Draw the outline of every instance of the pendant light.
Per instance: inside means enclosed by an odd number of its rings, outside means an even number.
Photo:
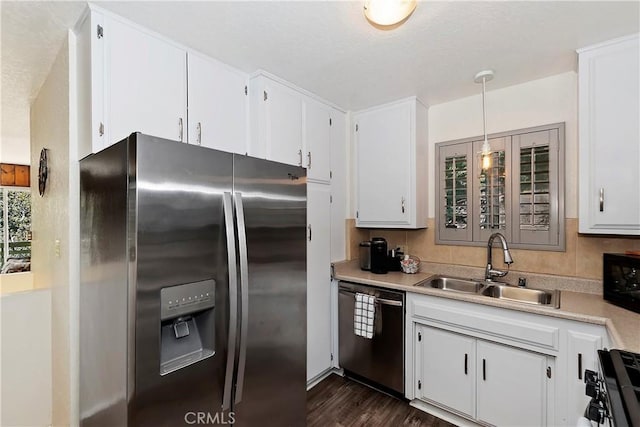
[[[377,28],[385,30],[393,29],[400,25],[412,14],[415,9],[417,4],[417,0],[365,0],[364,5],[364,15],[371,24]]]
[[[479,153],[481,164],[483,170],[489,169],[491,165],[491,155],[492,153],[490,144],[487,137],[486,114],[486,82],[492,80],[494,76],[493,70],[484,70],[476,73],[474,80],[477,83],[482,83],[482,100],[483,122],[483,126],[484,138],[480,153]]]

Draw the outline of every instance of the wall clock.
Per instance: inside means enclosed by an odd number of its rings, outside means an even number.
[[[43,196],[45,191],[48,175],[48,163],[47,150],[45,147],[41,150],[40,157],[38,173],[38,184],[39,192],[40,196]]]

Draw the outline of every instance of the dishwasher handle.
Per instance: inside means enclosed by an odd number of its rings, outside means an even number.
[[[382,305],[397,306],[399,307],[403,306],[403,301],[399,300],[399,301],[395,300],[385,299],[376,297],[375,302],[380,304]],[[356,294],[356,293],[352,291],[349,291],[344,289],[340,289],[338,293],[354,295],[354,299]]]

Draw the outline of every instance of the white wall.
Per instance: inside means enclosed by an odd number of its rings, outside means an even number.
[[[31,107],[31,144],[32,162],[36,165],[41,148],[47,148],[50,168],[49,179],[44,197],[34,196],[32,204],[32,270],[36,287],[47,287],[51,289],[52,384],[54,390],[52,402],[52,423],[57,426],[70,425],[75,410],[71,392],[76,389],[77,374],[72,361],[77,351],[77,307],[74,302],[78,273],[78,215],[77,142],[70,123],[73,119],[70,100],[75,98],[75,85],[71,83],[75,77],[75,39],[70,32],[69,39],[65,39],[47,78]],[[32,168],[32,191],[37,194],[37,168]]]
[[[16,293],[0,297],[0,333],[2,338],[1,363],[2,376],[0,393],[1,401],[1,411],[0,426],[49,426],[51,422],[52,401],[51,348],[51,292],[47,289]]]
[[[30,164],[30,142],[28,136],[25,138],[17,138],[9,136],[3,134],[0,138],[0,162],[4,163],[28,165]]]
[[[566,122],[566,130],[565,146],[566,154],[565,217],[570,218],[577,218],[577,194],[578,186],[577,152],[578,148],[577,135],[577,72],[569,72],[492,91],[488,91],[486,95],[487,121],[487,133],[494,133],[560,122]],[[482,135],[482,96],[476,95],[429,107],[429,188],[429,218],[435,217],[435,143],[440,142]],[[481,92],[481,84],[477,88]]]

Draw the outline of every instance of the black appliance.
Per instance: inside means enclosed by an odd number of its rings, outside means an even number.
[[[627,309],[640,313],[640,256],[621,254],[604,253],[603,256],[603,295],[604,299]]]
[[[609,419],[609,424],[618,427],[640,427],[640,354],[621,350],[598,350],[601,372],[600,376],[595,371],[585,370],[586,395],[593,397],[585,412],[587,418],[600,424]]]
[[[373,237],[371,243],[371,272],[377,274],[385,274],[388,272],[387,249],[387,242],[385,238],[379,237]]]

